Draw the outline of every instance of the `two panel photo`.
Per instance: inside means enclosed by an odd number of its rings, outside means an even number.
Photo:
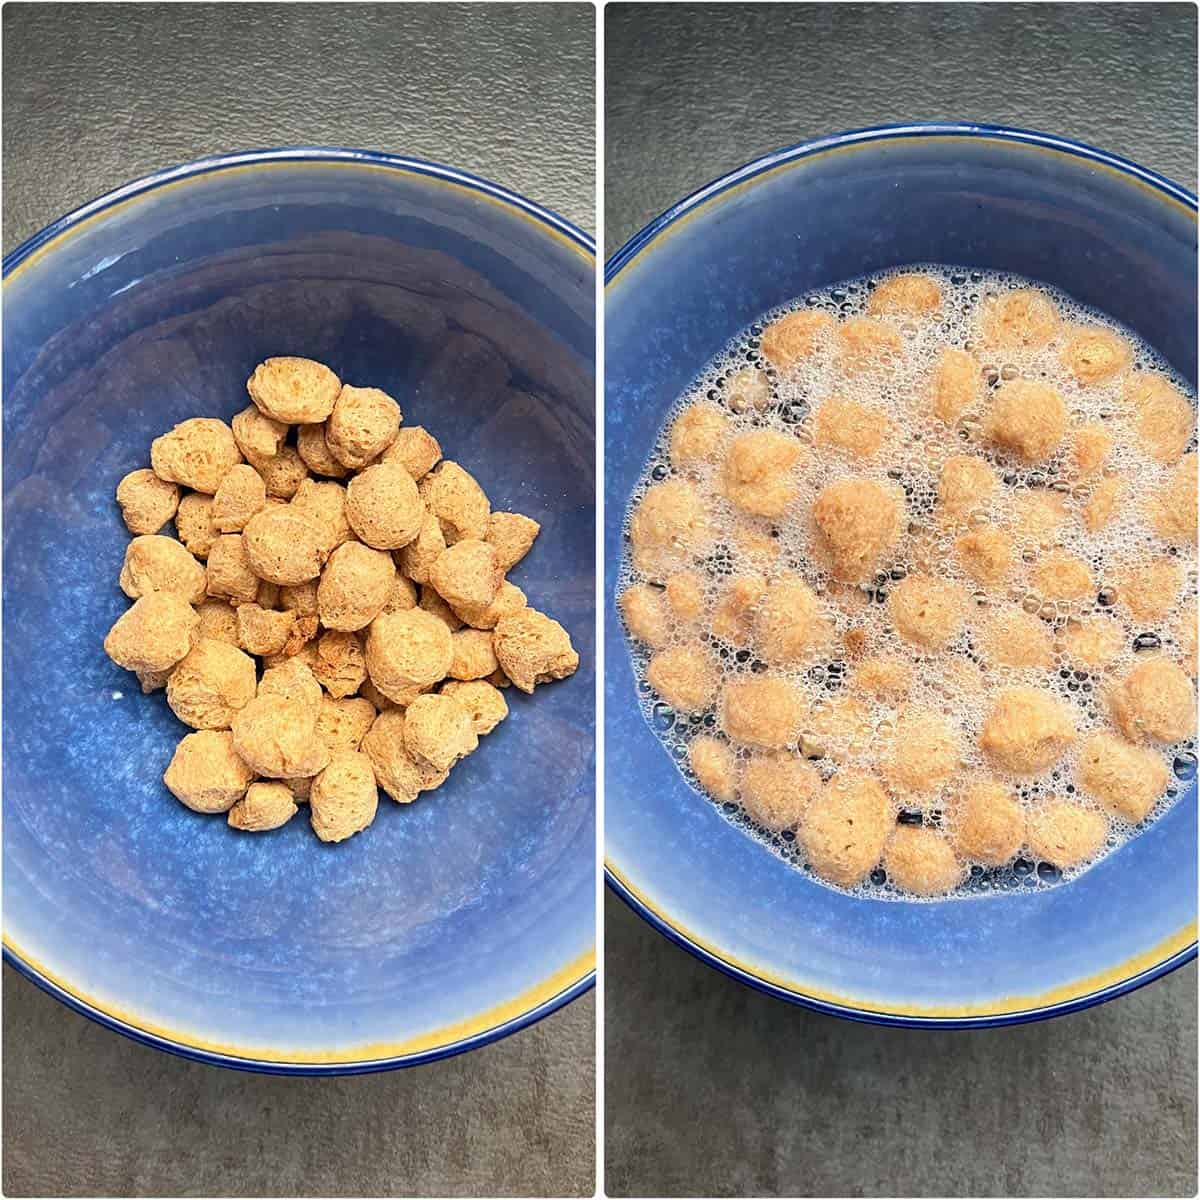
[[[1189,3],[9,3],[3,10],[3,1007],[0,1189],[12,1197],[761,1197],[1194,1196],[1197,1191],[1197,8]]]

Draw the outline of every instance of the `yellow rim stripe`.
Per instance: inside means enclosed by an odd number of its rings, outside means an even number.
[[[350,169],[389,173],[401,173],[423,182],[461,191],[521,218],[575,253],[588,264],[594,265],[595,257],[567,235],[520,207],[467,184],[430,175],[398,165],[344,161],[319,161],[296,159],[283,162],[246,163],[212,169],[155,186],[108,206],[75,223],[32,253],[3,280],[6,286],[49,252],[61,249],[70,239],[98,221],[111,218],[115,214],[135,204],[156,198],[170,191],[226,174],[283,169]]]
[[[6,934],[3,945],[25,964],[83,1005],[131,1028],[187,1048],[222,1056],[278,1064],[348,1064],[404,1057],[432,1050],[443,1049],[497,1028],[534,1010],[557,995],[583,982],[589,973],[595,970],[596,958],[594,947],[541,982],[512,999],[463,1020],[400,1042],[376,1042],[335,1050],[307,1051],[243,1046],[204,1039],[146,1020],[134,1012],[106,1004],[77,988],[22,950]]]
[[[669,917],[639,889],[632,885],[611,862],[606,862],[607,868],[623,887],[663,923],[681,937],[722,962],[752,977],[807,998],[867,1013],[909,1017],[950,1019],[1009,1015],[1056,1006],[1080,999],[1102,989],[1124,982],[1162,963],[1196,941],[1198,925],[1193,921],[1176,934],[1116,966],[1042,993],[1025,995],[1015,994],[984,1003],[956,1006],[933,1007],[903,1003],[887,1004],[824,990],[807,983],[787,978],[735,957]]]

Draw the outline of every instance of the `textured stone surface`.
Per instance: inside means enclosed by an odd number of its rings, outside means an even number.
[[[1194,1195],[1196,1188],[1196,969],[1194,964],[1122,1000],[1051,1022],[980,1033],[901,1031],[844,1022],[788,1006],[729,980],[663,939],[610,894],[606,901],[606,1186],[611,1195],[1020,1195]],[[1190,5],[934,5],[609,6],[606,27],[606,250],[610,254],[652,217],[697,187],[766,151],[836,130],[917,119],[965,119],[1014,124],[1073,136],[1133,158],[1194,189],[1196,166],[1196,10]]]
[[[148,171],[223,150],[304,142],[364,147],[418,155],[465,168],[508,186],[592,230],[594,223],[593,9],[587,4],[493,8],[483,5],[6,6],[4,13],[4,249],[8,250],[66,210]],[[594,1185],[594,998],[590,994],[522,1033],[471,1054],[408,1071],[328,1080],[253,1076],[197,1065],[142,1047],[77,1016],[6,968],[4,973],[3,1188],[6,1195],[590,1195]]]
[[[605,243],[609,255],[658,213],[708,181],[770,150],[846,129],[919,120],[962,120],[1006,124],[1069,136],[1126,156],[1194,189],[1196,170],[1196,9],[1188,4],[1044,4],[1028,7],[983,4],[673,5],[612,5],[606,11],[606,118]]]

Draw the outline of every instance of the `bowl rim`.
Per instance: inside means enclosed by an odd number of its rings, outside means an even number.
[[[141,1043],[187,1059],[238,1070],[281,1075],[320,1076],[369,1073],[429,1063],[484,1046],[530,1026],[593,988],[596,978],[596,945],[536,984],[498,1010],[476,1014],[444,1032],[451,1034],[445,1042],[415,1050],[354,1056],[354,1051],[315,1052],[294,1058],[208,1045],[180,1031],[153,1028],[105,1005],[42,966],[5,934],[2,960],[57,1000],[102,1026]],[[355,148],[317,145],[300,145],[246,150],[208,156],[155,171],[124,184],[56,218],[3,257],[2,276],[5,284],[43,255],[51,254],[89,223],[165,187],[183,184],[217,172],[283,165],[323,165],[368,168],[418,176],[476,194],[511,211],[594,265],[597,247],[593,237],[557,213],[501,185],[467,171],[421,158]],[[467,1033],[460,1032],[463,1024],[477,1023],[479,1027]],[[422,1038],[439,1036],[436,1030]]]
[[[604,863],[605,880],[609,888],[655,930],[711,967],[756,990],[817,1012],[870,1024],[923,1029],[977,1029],[1027,1023],[1075,1012],[1129,993],[1165,975],[1197,957],[1196,921],[1162,944],[1104,972],[1105,977],[1120,976],[1112,982],[1077,981],[1078,994],[1010,1011],[956,1015],[951,1012],[922,1015],[888,1011],[816,996],[768,978],[707,944],[657,909],[629,883],[606,852]],[[708,182],[659,214],[624,243],[605,263],[605,290],[656,240],[712,200],[771,171],[832,150],[911,138],[981,138],[1050,151],[1106,168],[1151,190],[1158,198],[1179,205],[1196,220],[1197,196],[1172,180],[1133,161],[1073,139],[1021,128],[969,122],[920,122],[863,127],[831,134],[771,151]],[[1143,959],[1159,954],[1164,955],[1146,964]]]

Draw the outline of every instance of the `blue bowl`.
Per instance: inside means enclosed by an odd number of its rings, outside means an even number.
[[[882,128],[843,134],[769,155],[707,186],[658,218],[615,255],[606,268],[606,751],[605,833],[609,884],[652,925],[711,965],[774,995],[840,1016],[900,1025],[958,1027],[1011,1023],[1063,1013],[1116,996],[1161,975],[1196,955],[1196,784],[1148,831],[1068,885],[943,904],[854,899],[815,883],[729,824],[714,805],[690,790],[639,712],[625,636],[613,601],[622,548],[621,517],[669,406],[716,351],[762,312],[815,288],[905,263],[936,262],[1011,271],[1055,285],[1134,328],[1196,384],[1196,199],[1182,188],[1133,164],[1056,137],[980,126],[932,125]]]
[[[296,1074],[367,1071],[426,1061],[477,1046],[522,1027],[583,992],[594,980],[594,243],[564,220],[501,188],[442,166],[359,151],[299,148],[203,160],[129,185],[52,224],[4,261],[4,942],[6,959],[52,994],[100,1022],[154,1046],[223,1065]],[[248,837],[182,807],[160,781],[183,725],[102,654],[103,635],[127,604],[115,583],[128,537],[112,497],[117,480],[147,463],[150,439],[190,415],[231,416],[247,403],[245,380],[261,358],[292,353],[322,359],[349,381],[383,387],[476,475],[498,509],[516,509],[542,522],[542,536],[513,579],[570,630],[582,658],[579,673],[530,697],[507,692],[512,714],[436,793],[402,808],[384,797],[368,832],[336,847],[318,842],[303,811],[281,831]]]

